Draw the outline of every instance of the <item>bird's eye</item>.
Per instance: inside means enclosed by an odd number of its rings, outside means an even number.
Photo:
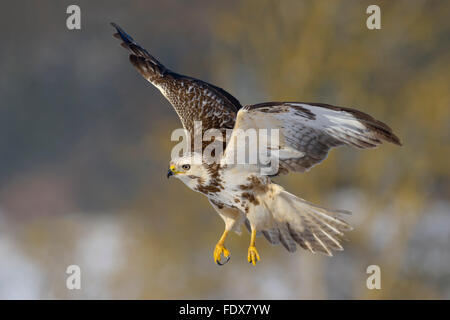
[[[182,164],[182,169],[185,170],[189,170],[190,169],[190,165],[188,164],[184,164],[183,166]]]

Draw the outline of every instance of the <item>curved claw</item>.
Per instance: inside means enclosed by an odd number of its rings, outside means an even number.
[[[231,257],[229,256],[225,257],[225,259],[226,259],[223,263],[219,260],[216,261],[217,265],[222,266],[228,263]]]
[[[230,259],[230,253],[223,245],[219,244],[215,246],[213,257],[214,255],[214,262],[219,265],[221,266],[227,263]],[[226,259],[222,264],[221,260],[221,256],[222,256]]]

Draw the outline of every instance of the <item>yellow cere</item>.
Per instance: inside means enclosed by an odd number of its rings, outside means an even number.
[[[178,174],[183,172],[177,171],[175,169],[175,165],[170,165],[170,169],[174,174]]]

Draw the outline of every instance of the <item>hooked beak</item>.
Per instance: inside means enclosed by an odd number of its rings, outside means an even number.
[[[167,175],[167,178],[169,178],[177,173],[177,172],[174,165],[170,165]]]

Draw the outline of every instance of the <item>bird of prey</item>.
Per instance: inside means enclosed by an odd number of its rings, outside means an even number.
[[[333,250],[343,250],[341,243],[345,237],[343,233],[353,228],[341,218],[345,211],[327,209],[308,202],[286,191],[271,180],[273,176],[295,172],[304,172],[325,159],[330,149],[344,144],[362,149],[375,147],[385,141],[400,145],[400,140],[387,125],[358,110],[319,103],[291,102],[270,102],[242,107],[238,100],[222,89],[203,81],[175,73],[165,67],[116,24],[112,24],[117,30],[115,36],[123,41],[121,45],[130,51],[130,61],[143,77],[156,86],[174,107],[185,129],[194,135],[194,121],[201,121],[204,131],[210,129],[231,130],[231,136],[219,161],[212,163],[194,161],[196,154],[192,153],[171,160],[167,176],[178,178],[193,190],[204,194],[225,223],[225,229],[213,252],[213,261],[220,265],[229,261],[230,253],[223,243],[231,230],[240,233],[241,225],[245,225],[251,234],[247,257],[248,262],[255,266],[260,257],[255,245],[256,237],[261,234],[272,244],[280,243],[290,252],[296,251],[297,246],[314,253],[318,252],[331,256]],[[279,165],[276,174],[265,174],[259,161],[253,164],[235,164],[232,159],[236,153],[236,142],[243,130],[277,129],[279,133],[279,142],[277,146]]]

